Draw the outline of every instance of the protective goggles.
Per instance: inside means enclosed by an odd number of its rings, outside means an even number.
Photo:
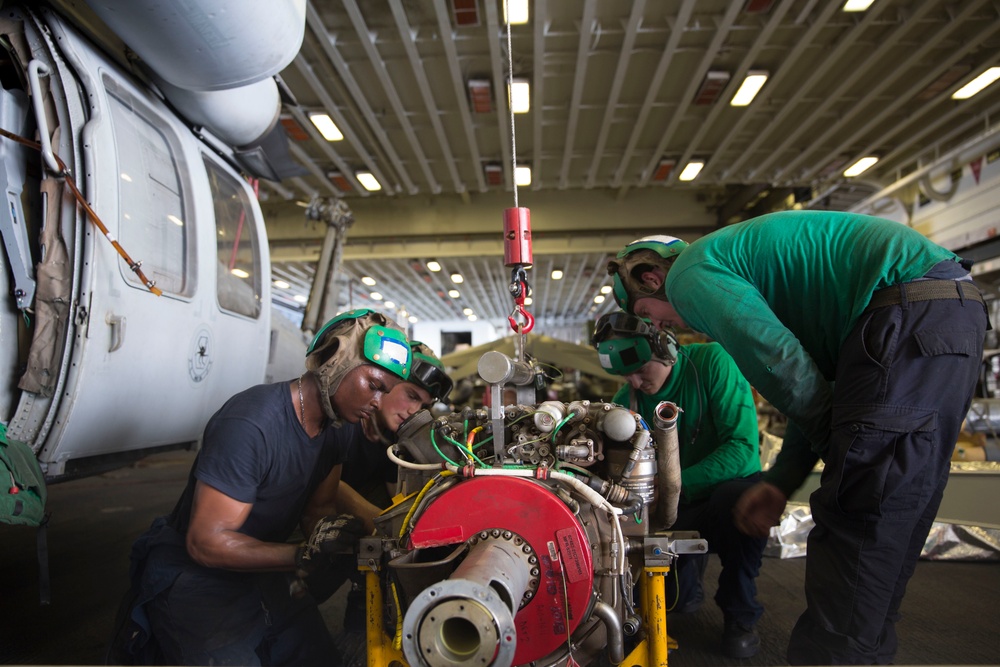
[[[603,315],[597,321],[593,338],[595,343],[607,340],[616,336],[622,337],[641,336],[647,337],[655,334],[655,330],[650,323],[634,315],[624,312],[616,312]]]
[[[442,369],[424,358],[425,355],[414,354],[408,381],[413,383],[427,390],[434,399],[444,402],[453,389],[453,381]]]
[[[409,379],[411,360],[409,343],[403,333],[396,329],[372,323],[365,331],[362,348],[364,358],[374,364],[383,368],[404,379]],[[307,349],[306,356],[310,355],[325,340],[326,335],[346,320],[359,320],[377,313],[369,309],[356,309],[342,314],[330,320],[315,336]],[[362,327],[365,323],[359,323]]]

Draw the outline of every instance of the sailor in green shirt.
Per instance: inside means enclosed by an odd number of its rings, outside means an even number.
[[[710,551],[718,554],[722,565],[715,601],[724,615],[723,652],[731,658],[747,658],[758,653],[759,641],[754,628],[764,610],[756,599],[756,582],[766,538],[745,535],[734,526],[733,506],[742,493],[760,479],[759,440],[756,411],[750,386],[731,358],[717,343],[678,346],[672,331],[660,331],[636,317],[620,312],[602,316],[597,322],[593,341],[604,369],[624,377],[627,383],[614,395],[614,402],[630,408],[652,424],[655,407],[662,401],[674,402],[681,410],[677,426],[682,487],[677,519],[672,530],[696,530],[708,542]],[[702,578],[708,555],[685,555],[675,565],[680,592],[674,609],[693,612],[703,600]],[[668,601],[674,598],[674,590],[669,590]]]
[[[790,664],[884,664],[892,662],[897,646],[895,627],[905,589],[937,511],[948,476],[951,455],[978,378],[988,320],[983,298],[969,276],[969,263],[901,223],[858,214],[818,211],[790,211],[763,216],[720,229],[689,244],[672,237],[651,237],[628,244],[609,265],[620,306],[661,326],[688,326],[716,340],[730,353],[749,382],[790,420],[783,446],[773,467],[736,504],[737,524],[747,533],[763,535],[778,522],[788,496],[800,486],[820,456],[826,462],[819,488],[810,498],[814,526],[807,542],[806,608],[792,632],[787,653]]]

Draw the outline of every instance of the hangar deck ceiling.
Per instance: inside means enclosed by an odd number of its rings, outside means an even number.
[[[462,318],[466,307],[482,318],[503,322],[511,306],[502,259],[502,211],[515,203],[514,166],[531,168],[531,185],[516,188],[518,204],[530,208],[535,239],[534,311],[540,323],[577,323],[612,307],[592,302],[607,281],[602,269],[606,256],[634,237],[658,231],[693,238],[722,224],[799,204],[840,210],[960,146],[997,131],[1000,83],[965,101],[950,98],[956,90],[989,67],[1000,65],[1000,9],[994,0],[875,0],[865,12],[843,12],[844,0],[531,0],[528,23],[505,28],[502,0],[309,0],[302,50],[280,76],[298,104],[285,104],[282,120],[303,175],[261,187],[274,253],[274,272],[300,291],[307,288],[324,229],[305,220],[300,204],[314,197],[344,197],[356,215],[344,251],[344,305],[372,305],[372,289],[422,319]],[[530,111],[511,117],[507,105],[507,77],[530,83]],[[750,72],[767,73],[767,82],[748,106],[730,106],[734,93]],[[341,141],[325,141],[308,119],[312,113],[328,113],[344,135]],[[881,159],[853,181],[843,178],[843,168],[870,154]],[[679,181],[681,169],[693,159],[705,163],[695,181]],[[373,174],[382,190],[370,194],[357,180],[359,170]],[[432,257],[446,266],[440,275],[425,270]],[[446,272],[463,272],[465,285],[452,285]],[[378,279],[375,289],[359,283],[364,274]],[[554,267],[565,271],[562,282],[547,278]]]

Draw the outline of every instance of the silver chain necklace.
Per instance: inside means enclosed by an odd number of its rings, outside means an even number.
[[[300,418],[303,428],[306,429],[305,414],[304,405],[304,401],[302,389],[302,375],[300,375],[297,382],[298,395],[300,412]]]

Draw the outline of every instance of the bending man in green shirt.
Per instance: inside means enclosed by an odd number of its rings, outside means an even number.
[[[965,262],[911,228],[889,220],[841,212],[791,211],[767,215],[720,229],[690,244],[671,237],[649,237],[629,244],[607,268],[615,277],[616,297],[622,307],[661,326],[688,326],[715,339],[732,355],[746,379],[790,421],[777,462],[740,500],[736,508],[738,525],[748,534],[765,535],[779,520],[788,496],[801,485],[820,456],[826,462],[819,489],[810,498],[814,526],[807,541],[806,608],[789,637],[788,659],[791,664],[883,664],[892,662],[897,646],[895,627],[904,593],[940,503],[950,468],[950,459],[978,377],[988,319],[982,295],[972,282]]]
[[[754,628],[764,609],[756,599],[756,582],[766,538],[746,536],[735,527],[732,508],[740,495],[760,478],[759,439],[756,412],[750,385],[740,373],[731,357],[716,343],[678,346],[672,332],[659,331],[636,317],[620,312],[601,316],[596,325],[594,339],[602,366],[611,373],[624,376],[627,383],[614,395],[614,402],[629,407],[651,424],[656,406],[662,401],[674,402],[682,410],[677,423],[682,489],[674,530],[696,530],[708,542],[710,551],[718,554],[722,565],[715,601],[724,615],[723,652],[730,658],[748,658],[758,653],[759,641]],[[675,564],[680,593],[674,608],[679,611],[694,611],[703,600],[702,577],[708,555],[684,555]],[[668,601],[674,597],[673,591],[668,591]]]

